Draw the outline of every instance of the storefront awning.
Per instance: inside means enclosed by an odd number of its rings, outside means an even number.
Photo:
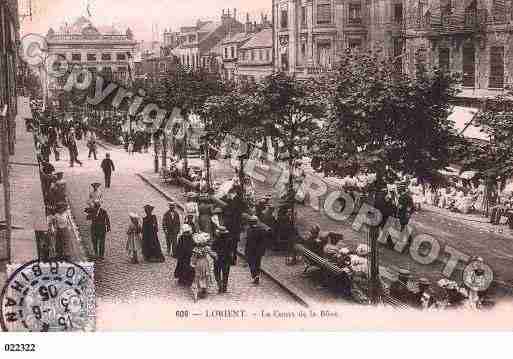
[[[489,141],[489,137],[484,133],[480,131],[480,127],[474,125],[473,122],[475,116],[478,112],[478,108],[455,106],[452,112],[449,116],[449,120],[454,121],[454,126],[458,133],[462,135],[467,138],[479,139],[480,140]]]

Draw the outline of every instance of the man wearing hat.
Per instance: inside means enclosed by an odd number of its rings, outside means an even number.
[[[67,196],[66,183],[62,176],[62,172],[56,174],[57,181],[51,186],[49,194],[49,201],[50,205],[54,208],[61,204],[67,205]]]
[[[101,184],[97,182],[90,184],[93,189],[90,193],[88,203],[90,208],[94,208],[94,202],[97,201],[101,203],[103,199],[103,196],[100,189],[101,185]]]
[[[106,233],[111,231],[110,222],[109,217],[105,209],[101,208],[101,203],[95,200],[93,210],[87,216],[91,221],[91,236],[94,250],[95,254],[98,258],[103,259],[105,251],[105,243]]]
[[[176,258],[177,248],[177,237],[180,231],[181,223],[180,217],[176,210],[176,206],[174,202],[169,202],[169,209],[164,215],[162,220],[162,224],[165,235],[166,236],[167,254],[170,255],[172,250],[172,256]]]
[[[270,228],[259,222],[258,217],[253,215],[248,218],[249,226],[247,230],[247,238],[245,252],[247,261],[249,265],[254,284],[258,286],[259,282],[260,270],[262,257],[264,256],[270,230]],[[236,241],[234,241],[234,246],[236,245]]]
[[[228,230],[223,226],[218,228],[216,237],[212,245],[212,250],[216,252],[217,256],[216,260],[214,264],[214,272],[215,276],[218,286],[218,293],[226,293],[230,269],[232,262],[233,245],[233,241]]]
[[[411,196],[408,192],[408,188],[406,183],[402,183],[397,186],[399,194],[397,201],[397,214],[401,227],[401,232],[408,225],[409,221],[414,210],[414,204],[413,200]]]
[[[104,172],[105,184],[105,188],[110,188],[112,172],[115,171],[115,167],[113,162],[110,158],[110,154],[106,152],[105,158],[102,160],[101,165],[102,171]]]

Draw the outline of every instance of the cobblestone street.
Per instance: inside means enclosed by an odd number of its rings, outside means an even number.
[[[143,300],[171,302],[175,305],[192,306],[193,302],[189,291],[185,288],[178,286],[173,276],[176,261],[170,257],[166,257],[166,262],[161,264],[145,263],[136,265],[130,264],[125,248],[129,212],[136,212],[142,216],[144,204],[153,204],[160,225],[162,216],[167,208],[167,201],[157,192],[143,182],[135,173],[152,165],[147,156],[138,154],[131,158],[123,151],[113,148],[111,155],[116,167],[110,189],[104,189],[104,207],[110,215],[112,232],[108,234],[106,242],[106,255],[104,260],[96,262],[95,278],[98,301],[98,311],[103,312],[102,303],[139,303]],[[228,293],[223,295],[212,294],[200,305],[226,305],[235,304],[240,305],[271,306],[275,303],[295,305],[295,300],[276,284],[266,277],[262,278],[260,286],[253,286],[250,280],[249,269],[242,260],[237,265],[232,267]],[[80,143],[80,152],[79,159],[84,162],[84,167],[76,166],[70,169],[66,157],[55,164],[56,168],[65,172],[65,176],[72,201],[72,209],[83,241],[86,245],[86,252],[91,253],[89,229],[89,223],[86,219],[84,211],[91,183],[97,181],[103,183],[103,174],[99,167],[105,151],[99,148],[97,161],[87,159],[84,143]],[[144,314],[144,306],[139,307],[135,306],[128,315]],[[164,235],[161,229],[159,236],[162,248],[165,249]],[[108,315],[102,314],[102,321],[108,321]],[[139,160],[135,160],[137,156],[144,156]]]

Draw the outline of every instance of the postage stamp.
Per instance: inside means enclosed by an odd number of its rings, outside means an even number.
[[[291,330],[510,328],[513,289],[513,1],[364,0],[145,0],[11,0],[0,2],[0,178],[3,191],[0,195],[0,324],[3,331],[214,330]]]
[[[95,297],[94,274],[93,266],[89,263],[55,262],[45,263],[35,260],[20,266],[14,265],[8,267],[9,278],[3,287],[0,298],[0,321],[3,331],[32,331],[36,332],[59,331],[95,331]]]

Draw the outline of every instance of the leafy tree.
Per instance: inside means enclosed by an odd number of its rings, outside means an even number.
[[[486,201],[485,205],[487,208],[491,198],[491,187],[501,184],[503,179],[513,176],[513,100],[511,94],[501,95],[493,99],[486,101],[482,110],[477,113],[473,123],[481,128],[481,130],[489,137],[489,141],[464,139],[460,141],[454,148],[454,156],[462,165],[462,170],[479,170],[481,177],[485,180],[486,194]]]
[[[172,112],[175,107],[181,109],[182,116],[187,120],[191,114],[195,114],[201,116],[203,113],[203,106],[209,97],[222,94],[226,87],[217,74],[209,72],[204,69],[190,69],[178,66],[176,70],[167,74],[155,88],[154,92],[155,98],[162,108]],[[187,160],[187,152],[183,158]],[[156,134],[160,137],[161,130]],[[187,161],[185,161],[185,168],[187,168]],[[186,148],[186,142],[184,148]]]
[[[398,76],[391,61],[381,59],[378,55],[347,52],[341,59],[340,65],[330,82],[333,103],[328,122],[321,132],[317,133],[320,160],[322,164],[341,176],[363,173],[375,173],[377,177],[375,184],[379,188],[397,179],[399,174],[416,176],[422,181],[431,181],[436,175],[437,171],[449,166],[449,150],[456,138],[456,134],[448,117],[450,113],[449,99],[457,93],[455,86],[458,77],[436,70],[429,73],[424,67],[418,66],[416,77]]]

